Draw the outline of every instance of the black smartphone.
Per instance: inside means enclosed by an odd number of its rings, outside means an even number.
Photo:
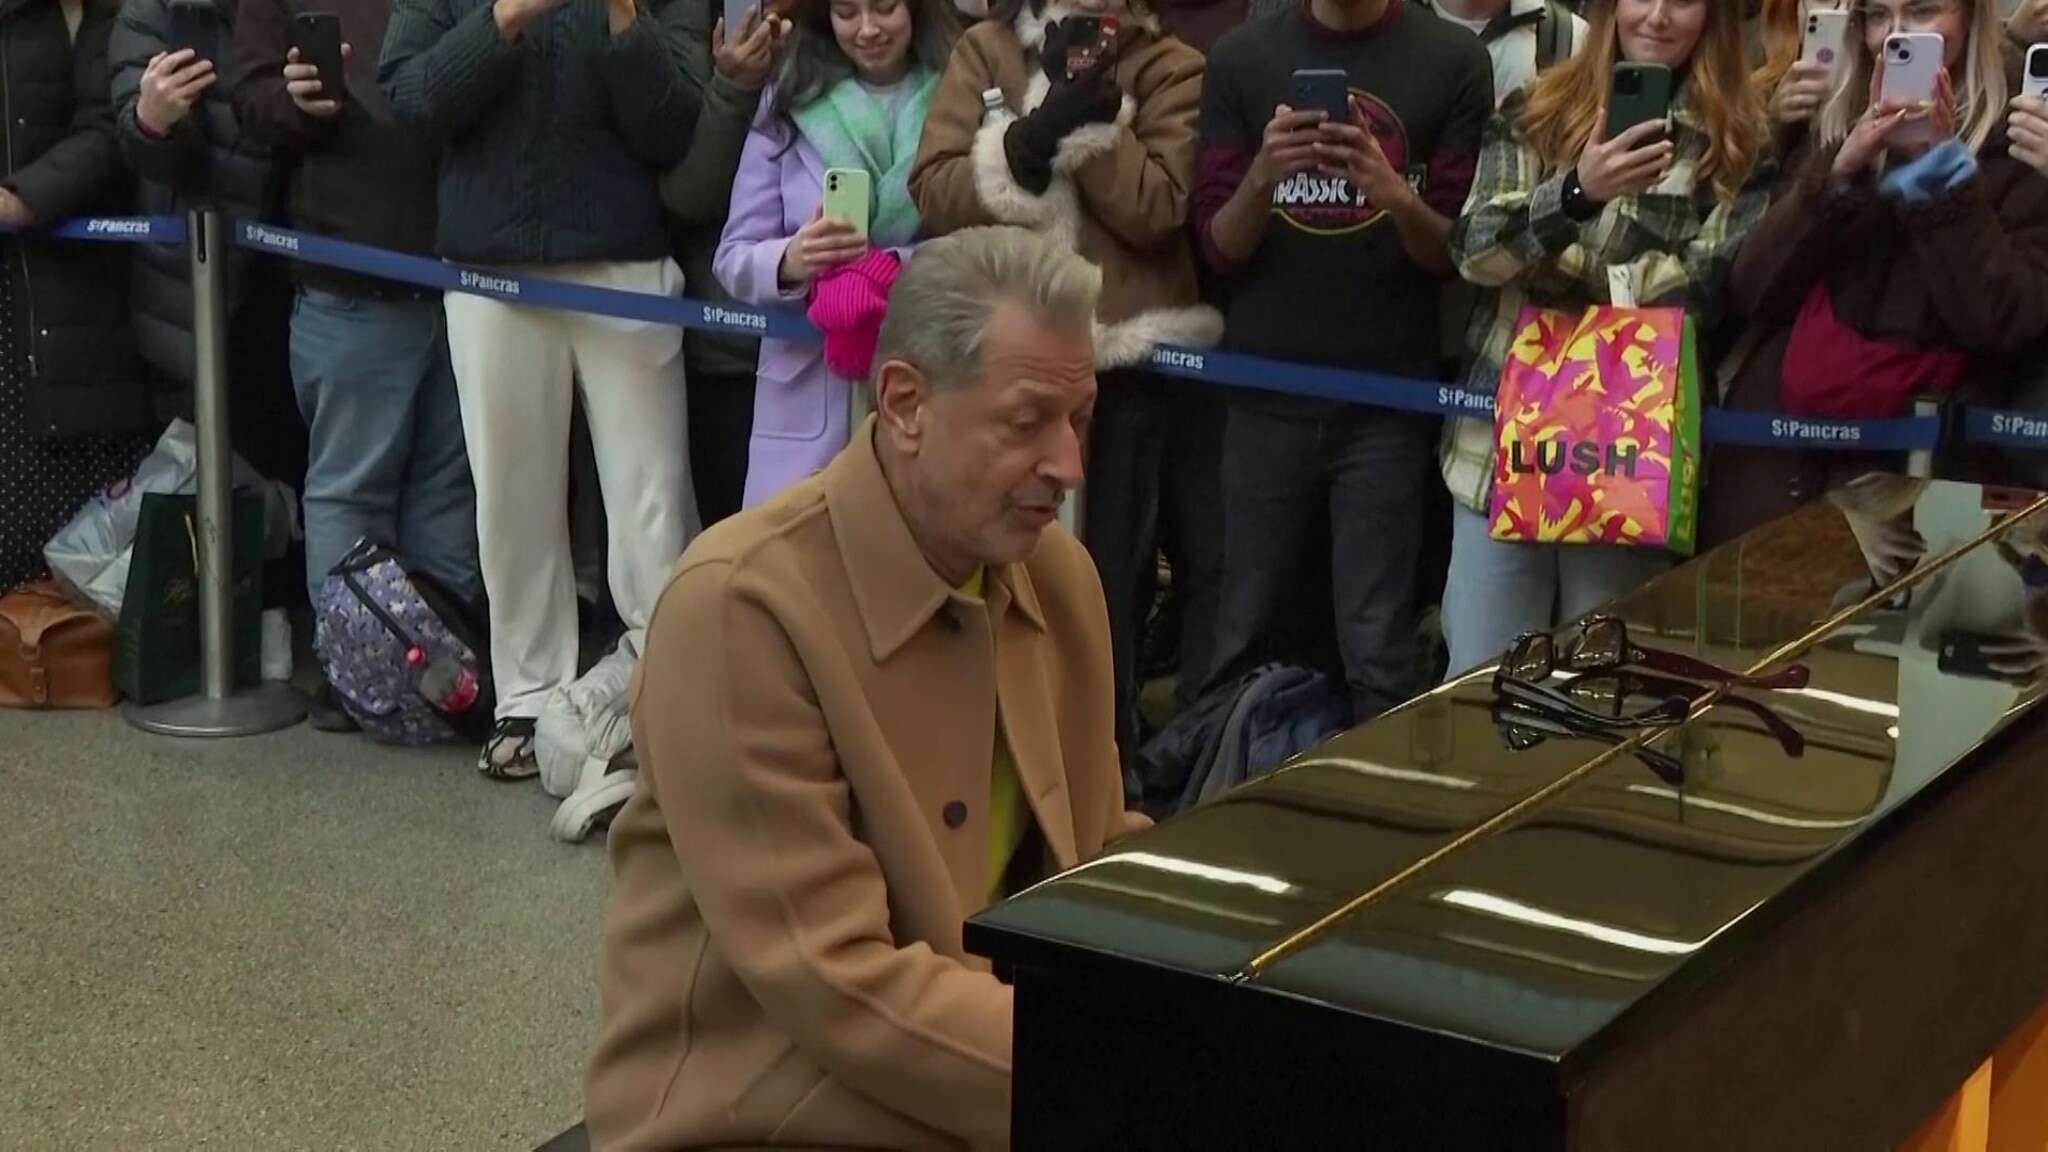
[[[1653,121],[1662,122],[1668,119],[1674,92],[1674,77],[1670,69],[1662,65],[1623,61],[1615,63],[1608,106],[1607,139],[1611,140],[1638,125]]]
[[[307,12],[294,15],[291,30],[291,44],[298,50],[301,63],[314,65],[319,71],[322,98],[338,102],[347,101],[347,87],[340,21],[336,14],[325,12]]]
[[[2010,677],[1992,667],[1991,658],[1985,651],[1986,646],[2010,642],[2008,638],[1967,630],[1951,629],[1940,632],[1936,666],[1943,673],[1977,679],[2003,680]]]
[[[1089,70],[1106,56],[1114,52],[1119,26],[1117,18],[1075,15],[1062,20],[1066,58],[1065,75],[1070,80]]]
[[[199,58],[213,61],[218,67],[221,62],[221,20],[212,4],[190,0],[171,0],[167,7],[168,18],[166,52],[190,49]]]
[[[1296,111],[1325,111],[1332,123],[1350,123],[1348,74],[1343,70],[1305,69],[1292,73],[1292,108]]]

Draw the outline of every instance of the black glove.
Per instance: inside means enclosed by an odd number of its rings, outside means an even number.
[[[1022,187],[1036,195],[1044,193],[1051,183],[1051,164],[1061,141],[1076,129],[1091,123],[1114,123],[1121,109],[1122,95],[1114,77],[1115,57],[1111,54],[1096,62],[1090,69],[1069,81],[1064,77],[1065,59],[1064,41],[1057,22],[1047,30],[1043,62],[1049,78],[1059,73],[1042,104],[1007,128],[1004,139],[1005,156],[1013,176]]]

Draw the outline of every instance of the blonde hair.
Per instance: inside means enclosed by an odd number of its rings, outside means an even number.
[[[1690,105],[1703,124],[1709,143],[1696,175],[1702,184],[1710,184],[1719,200],[1733,201],[1768,148],[1770,137],[1765,106],[1749,83],[1740,7],[1729,0],[1706,0],[1708,16],[1701,37],[1685,70]],[[1554,172],[1574,164],[1591,138],[1618,53],[1617,0],[1610,0],[1593,8],[1586,50],[1542,73],[1533,84],[1516,124],[1518,137],[1541,157],[1547,169]]]
[[[1955,0],[1970,8],[1969,41],[1964,58],[1964,72],[1957,90],[1956,132],[1973,154],[1982,149],[2002,123],[2011,92],[2002,47],[2004,35],[1994,0]],[[1821,142],[1829,148],[1839,145],[1868,108],[1874,59],[1868,48],[1859,5],[1852,8],[1848,37],[1849,60],[1830,100],[1822,110],[1818,129]]]

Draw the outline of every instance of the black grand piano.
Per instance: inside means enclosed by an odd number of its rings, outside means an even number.
[[[1971,485],[1875,477],[1741,541],[1686,563],[1611,609],[1635,644],[1756,674],[1806,667],[1799,689],[1715,688],[1681,725],[1636,733],[1522,724],[1497,699],[1492,668],[1468,674],[1245,786],[989,910],[969,923],[966,941],[1016,984],[1015,1146],[1021,1149],[1879,1150],[1897,1147],[2048,997],[2048,719],[2040,670],[2048,610],[2048,500]],[[2002,647],[1987,661],[1985,636],[2040,640]]]

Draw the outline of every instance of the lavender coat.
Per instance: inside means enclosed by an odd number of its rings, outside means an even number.
[[[820,210],[826,164],[817,149],[786,119],[770,112],[772,91],[765,93],[743,150],[730,198],[730,213],[712,264],[715,278],[736,301],[758,307],[803,306],[805,288],[783,291],[777,275],[788,240]],[[751,508],[822,468],[849,442],[852,383],[829,370],[817,345],[764,338],[760,345],[756,398],[743,505]]]

